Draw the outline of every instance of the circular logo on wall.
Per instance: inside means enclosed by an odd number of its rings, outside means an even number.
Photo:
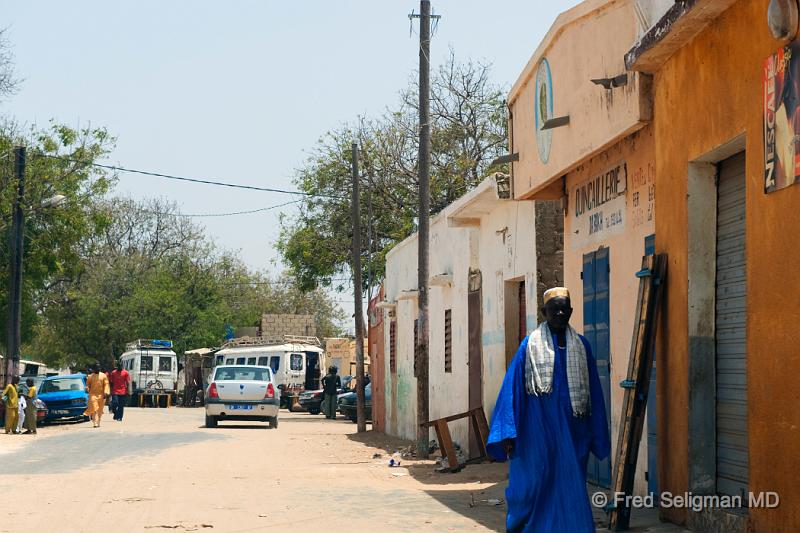
[[[552,79],[549,64],[546,59],[542,59],[537,70],[535,84],[535,99],[534,103],[535,113],[535,126],[539,158],[544,163],[548,162],[552,139],[552,130],[542,130],[541,128],[545,121],[553,117],[553,102]]]

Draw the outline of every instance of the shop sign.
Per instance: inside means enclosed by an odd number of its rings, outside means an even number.
[[[780,49],[765,60],[763,76],[765,160],[764,190],[768,193],[784,188],[800,181],[800,77],[800,43],[796,41]]]
[[[622,233],[625,229],[626,209],[627,171],[626,163],[622,162],[600,174],[573,187],[569,194],[571,215],[574,217],[572,241],[574,249],[595,242],[601,242],[608,237]]]

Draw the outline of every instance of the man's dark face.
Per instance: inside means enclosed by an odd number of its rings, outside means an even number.
[[[543,313],[548,324],[551,329],[557,331],[563,331],[568,326],[571,315],[573,311],[569,299],[562,297],[556,297],[549,300],[543,307]]]
[[[116,369],[119,371],[122,371],[122,365],[121,361],[118,361],[116,365]]]

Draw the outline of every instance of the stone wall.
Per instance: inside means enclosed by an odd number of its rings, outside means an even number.
[[[285,335],[310,336],[316,336],[316,325],[313,315],[275,314],[266,314],[262,316],[260,327],[260,335],[263,337],[273,338]]]
[[[562,200],[540,200],[535,202],[535,242],[537,275],[536,284],[536,310],[539,322],[543,320],[539,308],[541,304],[544,291],[554,286],[562,286],[564,282],[563,259],[564,225],[564,213]]]

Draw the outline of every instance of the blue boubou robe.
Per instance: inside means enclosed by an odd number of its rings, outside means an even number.
[[[507,439],[513,440],[514,445],[509,468],[509,484],[505,494],[508,506],[507,531],[531,533],[591,532],[595,530],[586,487],[586,469],[590,450],[598,459],[603,459],[610,454],[610,442],[604,401],[596,364],[589,344],[584,337],[580,337],[586,348],[591,400],[591,415],[579,418],[573,417],[566,376],[566,349],[559,348],[554,335],[555,359],[552,393],[535,396],[527,393],[525,378],[528,337],[524,339],[507,371],[493,414],[487,450],[494,459],[502,461],[507,459],[502,442]]]

